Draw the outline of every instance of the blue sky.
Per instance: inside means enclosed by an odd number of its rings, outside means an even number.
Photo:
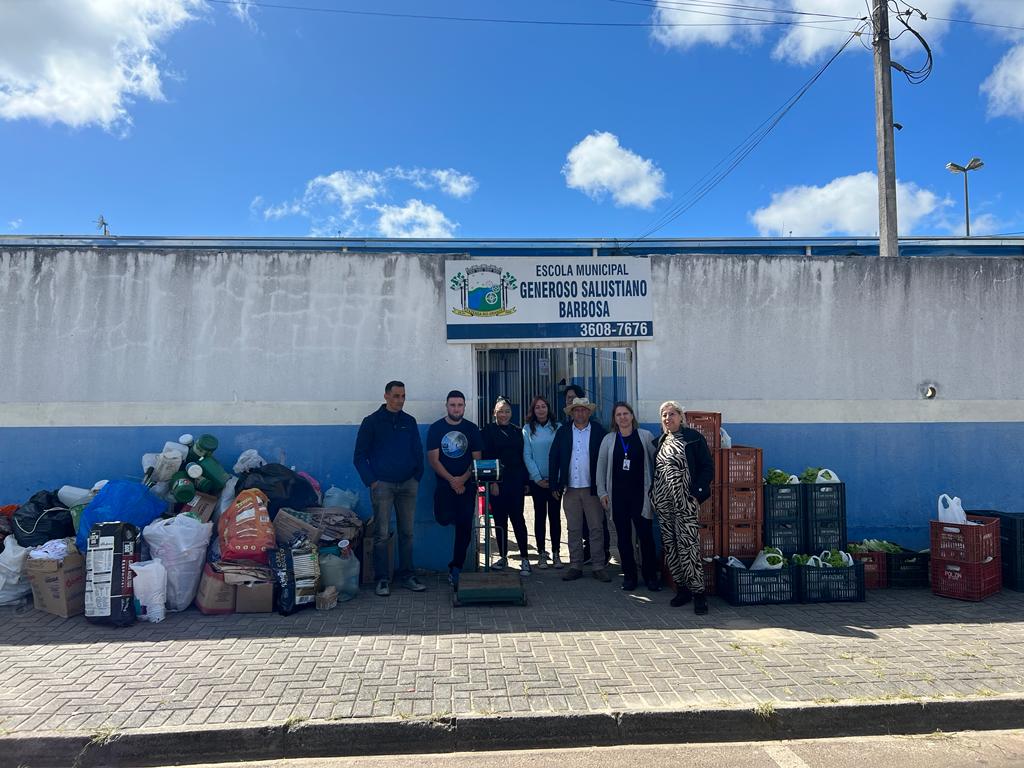
[[[622,26],[487,23],[355,15],[195,0],[0,0],[0,234],[90,234],[101,212],[115,234],[260,236],[593,237],[637,238],[670,213],[688,208],[656,232],[658,237],[874,235],[877,228],[873,94],[869,33],[855,40],[737,168],[695,203],[693,187],[793,95],[843,43],[860,22],[814,15],[866,16],[865,0],[523,0],[279,0],[278,6],[517,20],[633,24]],[[1024,128],[1024,0],[914,0],[929,18],[910,21],[934,50],[934,70],[919,86],[893,73],[901,232],[916,235],[963,234],[963,180],[943,167],[979,155],[986,165],[970,175],[973,235],[1024,231],[1024,195],[1020,190]],[[913,68],[925,61],[922,47],[909,33],[894,43],[894,58]],[[804,26],[759,23],[801,21]]]

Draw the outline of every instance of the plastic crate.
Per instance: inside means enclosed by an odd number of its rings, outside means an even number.
[[[719,595],[732,605],[760,605],[794,603],[796,595],[796,579],[793,567],[789,566],[778,569],[757,570],[753,571],[727,565],[725,561],[719,560],[716,563],[716,587]],[[748,565],[753,559],[747,559],[743,561]]]
[[[722,494],[723,523],[732,525],[744,523],[761,523],[763,519],[762,496],[757,488],[737,488],[723,485]]]
[[[845,483],[806,483],[801,485],[804,495],[804,506],[808,519],[841,519],[845,522]]]
[[[799,553],[803,554],[805,549],[802,526],[797,522],[766,522],[764,524],[764,545],[779,548],[786,557]]]
[[[720,549],[720,542],[718,536],[719,526],[708,523],[700,524],[699,538],[700,544],[700,554],[702,558],[711,558],[718,554]]]
[[[880,589],[888,587],[886,553],[878,551],[850,553],[856,561],[863,562],[865,587],[869,589]]]
[[[714,562],[704,562],[703,565],[705,588],[705,594],[709,595],[713,595],[717,594],[716,589],[716,567]]]
[[[684,422],[687,426],[700,432],[704,437],[713,457],[716,457],[721,445],[721,413],[688,411],[684,413]]]
[[[805,514],[804,495],[801,485],[797,484],[781,485],[765,484],[762,491],[764,516],[765,522],[791,522],[802,523]]]
[[[931,571],[932,591],[935,595],[970,601],[979,601],[999,592],[1002,585],[1002,572],[1001,559],[997,556],[987,563],[970,563],[933,557],[931,561]]]
[[[712,493],[710,497],[700,505],[698,512],[698,522],[718,525],[721,521],[721,513],[722,491],[721,487],[716,485],[712,487]]]
[[[888,588],[926,588],[929,584],[929,570],[931,555],[927,552],[915,552],[911,550],[906,550],[901,553],[886,553],[886,578]]]
[[[847,530],[845,518],[840,520],[832,519],[820,519],[806,522],[804,543],[808,554],[818,554],[824,550],[838,549],[842,550],[846,548],[847,538]]]
[[[747,557],[754,558],[762,548],[763,537],[762,533],[763,529],[760,523],[742,523],[742,524],[722,525],[722,533],[721,550],[718,554],[725,556],[732,555],[741,558]]]
[[[721,475],[723,484],[749,488],[759,488],[762,483],[762,449],[744,446],[733,446],[735,447],[720,450],[722,468]]]
[[[796,566],[800,603],[837,602],[861,602],[865,600],[865,574],[863,562],[858,561],[851,567],[840,568]]]
[[[981,525],[960,525],[930,520],[931,552],[933,558],[964,563],[980,563],[1001,554],[1000,531],[1000,518],[969,514],[967,520],[979,522]]]
[[[975,515],[997,517],[1000,521],[1000,545],[1003,575],[1003,587],[1018,591],[1024,591],[1024,513],[1016,512],[1007,512],[992,510],[967,510],[968,515]]]

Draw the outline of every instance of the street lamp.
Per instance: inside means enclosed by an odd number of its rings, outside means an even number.
[[[982,160],[977,157],[973,157],[965,167],[951,162],[947,163],[945,167],[952,173],[962,173],[964,180],[965,220],[966,237],[970,236],[969,198],[968,195],[968,180],[967,176],[968,172],[981,168],[984,164]]]

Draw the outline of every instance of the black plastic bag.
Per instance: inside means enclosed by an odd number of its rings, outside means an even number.
[[[268,464],[241,473],[235,488],[236,495],[246,489],[258,489],[268,497],[268,510],[272,520],[279,510],[284,507],[300,510],[319,505],[319,497],[310,483],[288,467],[280,464]]]
[[[26,547],[39,546],[51,540],[71,537],[75,536],[74,526],[70,510],[59,499],[56,493],[43,490],[35,494],[15,512],[13,529],[16,539],[21,546]]]

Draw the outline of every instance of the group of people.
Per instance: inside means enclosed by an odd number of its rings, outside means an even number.
[[[625,401],[614,404],[610,431],[593,418],[596,407],[577,384],[565,389],[564,422],[560,423],[546,398],[535,396],[522,427],[511,423],[512,406],[503,396],[495,401],[492,421],[481,429],[465,417],[465,394],[452,389],[445,398],[446,415],[429,426],[426,443],[426,459],[435,474],[434,515],[439,524],[455,526],[455,538],[448,580],[456,590],[471,538],[476,504],[476,483],[472,480],[474,459],[497,459],[502,467],[501,479],[489,487],[499,557],[492,569],[508,568],[509,525],[519,550],[521,576],[532,574],[524,509],[526,493],[532,497],[538,569],[561,568],[561,510],[565,513],[569,562],[561,579],[569,581],[581,578],[588,563],[594,578],[609,583],[609,515],[616,531],[623,591],[638,589],[638,570],[648,591],[662,590],[654,543],[655,520],[660,530],[666,566],[676,587],[670,605],[677,607],[692,602],[697,615],[708,612],[699,542],[698,508],[710,495],[715,467],[704,436],[684,424],[682,406],[669,400],[658,409],[663,433],[657,436],[639,426],[633,408]],[[394,581],[417,593],[426,589],[413,567],[413,529],[418,485],[424,471],[424,451],[415,419],[404,411],[405,385],[393,380],[385,386],[384,404],[362,421],[355,444],[354,463],[371,496],[374,510],[374,567],[377,595],[390,595],[388,548],[392,508],[397,522],[398,560]],[[641,553],[638,566],[633,543],[634,533]],[[550,533],[551,551],[547,551],[545,533]]]

